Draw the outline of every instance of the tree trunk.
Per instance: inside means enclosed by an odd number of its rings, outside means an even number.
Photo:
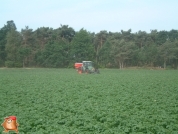
[[[98,56],[99,50],[99,46],[97,46],[96,51],[96,64],[98,64]]]
[[[23,69],[25,66],[25,60],[24,62],[25,59],[23,57]]]
[[[124,67],[124,63],[122,61],[122,70]]]
[[[164,69],[166,69],[166,61],[164,61]]]
[[[100,43],[100,50],[102,48],[103,42],[103,41],[101,36]]]
[[[122,69],[122,64],[123,63],[119,62],[119,68]]]
[[[124,64],[122,60],[119,60],[119,68],[122,69],[124,68]]]

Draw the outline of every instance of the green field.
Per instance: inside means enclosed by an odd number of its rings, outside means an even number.
[[[140,134],[144,133],[155,134],[178,134],[178,71],[174,70],[130,70],[104,69],[100,70],[101,74],[79,74],[73,69],[0,69],[0,124],[4,121],[4,117],[12,115],[16,115],[18,120],[20,134],[69,134],[96,134],[100,133],[105,134]],[[0,131],[4,131],[2,127],[0,127]]]

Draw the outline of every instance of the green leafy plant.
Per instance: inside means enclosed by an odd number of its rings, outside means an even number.
[[[77,74],[75,70],[71,69],[0,69],[0,112],[1,124],[5,117],[11,115],[16,115],[19,123],[19,133],[41,133],[45,134],[49,133],[76,134],[91,134],[96,133],[109,134],[107,133],[116,134],[121,133],[119,134],[154,133],[162,133],[160,134],[174,133],[178,133],[178,87],[177,80],[178,72],[175,70],[131,70],[109,70],[103,69],[102,74],[98,75]],[[0,127],[0,131],[4,131],[2,127]]]

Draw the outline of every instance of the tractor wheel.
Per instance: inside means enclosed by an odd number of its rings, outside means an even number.
[[[78,71],[79,74],[83,73],[81,72],[83,71]]]
[[[82,72],[82,68],[80,68],[82,67],[78,68],[78,73],[81,74]]]
[[[95,72],[98,74],[100,74],[100,72],[97,68]]]
[[[89,70],[87,68],[85,71],[86,74],[89,74]]]

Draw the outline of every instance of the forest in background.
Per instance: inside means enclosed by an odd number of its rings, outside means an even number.
[[[77,31],[67,25],[60,25],[60,27],[56,29],[51,28],[47,27],[41,27],[35,30],[32,29],[27,26],[19,31],[18,32],[16,26],[13,20],[6,22],[5,26],[0,29],[0,67],[37,67],[60,68],[72,68],[75,62],[80,62],[88,60],[92,61],[101,68],[119,68],[121,69],[127,67],[151,67],[172,68],[177,69],[178,59],[178,30],[173,29],[169,31],[157,31],[156,29],[152,30],[148,33],[144,31],[139,31],[135,33],[132,33],[131,29],[126,31],[110,32],[103,30],[98,33],[93,33],[86,30],[82,28],[81,30]]]

